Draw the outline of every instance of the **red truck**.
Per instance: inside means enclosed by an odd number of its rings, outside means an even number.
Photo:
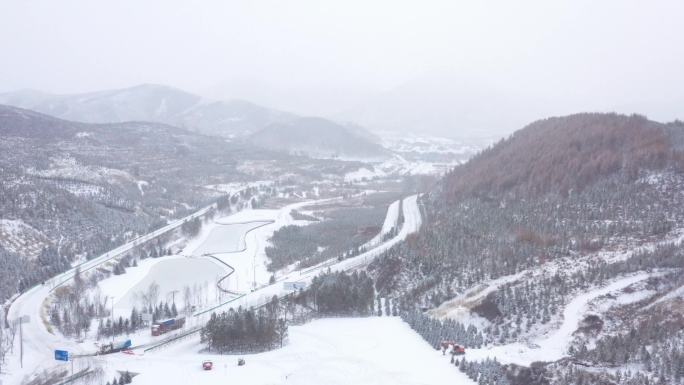
[[[465,350],[464,347],[457,344],[453,341],[446,340],[441,342],[441,346],[443,354],[444,356],[450,346],[452,348],[450,352],[451,355],[461,355],[465,354]]]
[[[151,329],[151,336],[158,336],[173,330],[179,329],[183,327],[185,323],[185,317],[181,317],[179,318],[174,318],[158,321],[152,324]]]

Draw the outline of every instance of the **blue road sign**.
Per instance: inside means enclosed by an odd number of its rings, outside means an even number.
[[[69,355],[68,351],[62,350],[55,350],[54,352],[55,360],[64,361],[69,361]]]

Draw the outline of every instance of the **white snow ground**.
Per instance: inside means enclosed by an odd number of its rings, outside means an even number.
[[[241,384],[260,385],[264,384],[325,385],[348,384],[360,385],[441,384],[446,382],[460,384],[475,384],[453,365],[449,365],[449,359],[432,348],[404,322],[395,317],[371,317],[367,318],[336,318],[316,320],[302,326],[294,326],[289,328],[289,342],[285,347],[269,352],[239,356],[227,355],[197,354],[203,347],[196,339],[182,342],[160,352],[137,356],[118,354],[108,361],[109,370],[128,370],[142,373],[133,380],[136,385],[215,384]],[[201,370],[201,362],[206,359],[213,360],[214,370],[208,371]],[[247,365],[240,367],[236,366],[238,357],[244,357]]]
[[[234,252],[240,251],[245,249],[245,234],[249,231],[270,222],[255,221],[254,222],[225,224],[217,223],[207,234],[206,238],[193,250],[189,253],[195,256],[201,256],[207,254]],[[189,250],[186,246],[185,250]]]
[[[191,288],[196,285],[206,288],[207,301],[215,295],[215,286],[217,281],[227,273],[226,269],[208,259],[198,259],[170,256],[153,265],[143,279],[133,286],[129,288],[123,296],[116,298],[115,307],[115,317],[129,314],[133,306],[141,307],[141,295],[153,282],[159,285],[160,291],[159,301],[172,302],[172,293],[176,292],[176,302],[181,304],[183,291],[186,286]]]

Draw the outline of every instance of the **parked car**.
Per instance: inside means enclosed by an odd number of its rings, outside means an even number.
[[[213,366],[213,362],[209,360],[205,360],[207,361],[203,361],[202,366],[203,369],[206,370],[212,370]]]

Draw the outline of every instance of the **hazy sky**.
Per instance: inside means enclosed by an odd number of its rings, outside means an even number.
[[[537,1],[447,0],[443,1],[299,0],[283,1],[173,0],[0,0],[0,92],[26,88],[65,93],[125,87],[141,83],[167,84],[214,97],[237,97],[304,114],[319,114],[364,119],[376,105],[392,109],[387,100],[410,109],[415,100],[401,96],[402,92],[435,94],[433,117],[464,114],[450,110],[451,98],[480,105],[490,97],[503,105],[514,99],[527,101],[520,122],[549,114],[611,109],[641,112],[664,121],[684,114],[684,1],[601,0]],[[485,122],[471,116],[473,127],[496,125],[498,121]],[[369,119],[381,120],[393,111],[379,111]],[[466,93],[474,91],[478,96],[469,101]],[[521,114],[519,105],[509,109]]]

